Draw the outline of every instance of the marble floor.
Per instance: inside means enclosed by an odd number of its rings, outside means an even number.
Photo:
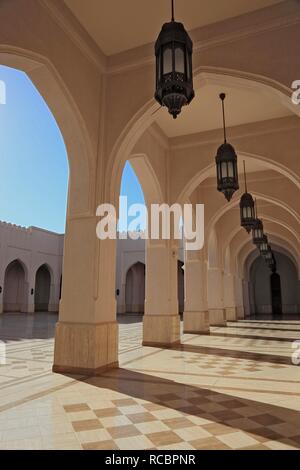
[[[182,344],[174,349],[159,349],[141,346],[142,336],[141,318],[130,316],[120,318],[120,368],[108,371],[101,377],[72,377],[52,373],[53,337],[56,315],[41,313],[33,315],[10,314],[0,315],[0,338],[6,345],[7,364],[0,365],[0,449],[187,449],[300,449],[300,366],[293,365],[291,359],[293,341],[300,339],[300,321],[279,319],[230,322],[227,327],[212,327],[210,336],[182,335]]]

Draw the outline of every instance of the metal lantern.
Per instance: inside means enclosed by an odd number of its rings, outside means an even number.
[[[261,219],[256,218],[254,222],[254,224],[252,230],[253,243],[256,245],[260,245],[263,241],[264,233],[263,221],[262,223]]]
[[[230,201],[232,197],[234,192],[239,189],[238,177],[237,160],[237,156],[233,147],[233,146],[228,143],[227,144],[226,135],[225,114],[224,109],[224,100],[226,95],[223,93],[219,95],[222,102],[223,120],[224,138],[224,142],[218,149],[216,158],[217,176],[217,189],[224,194],[228,202]]]
[[[175,22],[174,17],[174,3],[172,0],[172,21],[164,24],[155,45],[156,63],[156,87],[155,98],[161,106],[166,106],[175,120],[182,110],[182,106],[187,105],[191,102],[195,95],[193,87],[192,60],[193,44],[182,23]]]
[[[246,177],[245,160],[244,163],[244,168],[245,188],[245,192],[242,196],[240,202],[240,210],[241,226],[246,229],[247,232],[250,233],[254,225],[255,221],[255,207],[253,198],[251,194],[247,192],[247,182]]]
[[[258,246],[260,252],[262,256],[266,255],[266,254],[269,250],[268,239],[266,235],[264,235],[262,241]]]
[[[273,254],[271,248],[270,250],[270,246],[268,250],[264,255],[264,258],[267,263],[268,263],[272,262],[273,258]]]

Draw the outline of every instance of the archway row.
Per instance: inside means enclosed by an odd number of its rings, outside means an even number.
[[[33,269],[28,268],[27,263],[18,258],[9,262],[6,267],[3,274],[3,288],[1,288],[1,294],[2,298],[1,307],[2,312],[15,313],[32,313],[36,311],[58,311],[59,298],[60,294],[60,286],[54,276],[54,271],[48,263],[42,263],[37,268]]]

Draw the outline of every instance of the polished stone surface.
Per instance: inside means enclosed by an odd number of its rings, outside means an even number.
[[[73,377],[52,373],[54,328],[58,317],[53,314],[17,315],[7,314],[0,316],[0,339],[5,342],[7,353],[7,365],[0,365],[0,449],[266,449],[300,449],[300,366],[293,365],[291,359],[293,341],[300,338],[300,320],[254,320],[229,322],[227,327],[212,327],[210,335],[182,335],[180,344],[169,350],[142,346],[142,325],[140,316],[125,316],[120,319],[120,368],[106,372],[102,377]]]

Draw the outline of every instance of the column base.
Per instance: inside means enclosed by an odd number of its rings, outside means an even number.
[[[22,313],[31,313],[29,314],[35,313],[35,304],[31,303],[32,304],[26,304],[22,305],[22,310],[21,308]]]
[[[183,318],[184,322],[184,333],[197,334],[209,334],[210,332],[209,315],[208,311],[202,311],[196,312],[192,311],[184,312]]]
[[[178,314],[174,315],[155,315],[145,314],[143,320],[143,346],[164,347],[169,347],[176,344],[180,344],[180,317]]]
[[[237,311],[236,307],[231,307],[229,308],[225,308],[225,313],[227,322],[228,321],[236,321],[237,319]]]
[[[245,317],[244,307],[242,306],[238,307],[237,308],[237,319],[244,319]]]
[[[51,313],[57,313],[59,310],[59,304],[49,304],[48,308],[48,312]]]
[[[106,369],[118,367],[118,326],[117,322],[110,322],[98,324],[78,324],[59,322],[56,326],[55,338],[54,359],[53,372],[93,376],[102,374]]]
[[[226,326],[226,314],[224,309],[209,309],[209,321],[211,326]]]

